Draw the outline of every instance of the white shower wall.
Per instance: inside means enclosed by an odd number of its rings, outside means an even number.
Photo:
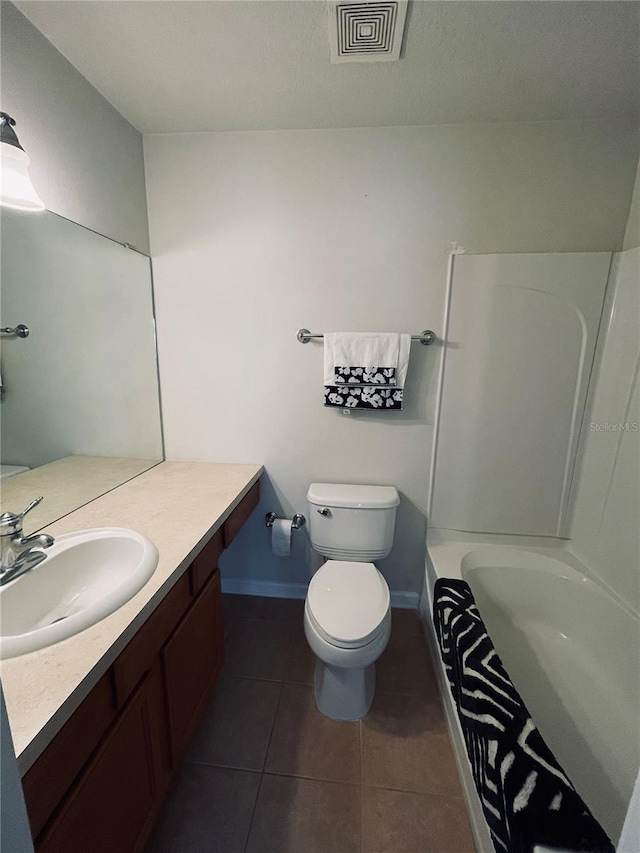
[[[615,254],[613,262],[599,350],[597,370],[584,430],[579,473],[576,484],[571,535],[574,551],[628,604],[640,614],[640,426],[640,393],[638,378],[640,367],[640,247]]]
[[[625,250],[635,248],[640,245],[640,161],[639,161],[635,180],[635,184],[631,201],[622,249]]]
[[[610,263],[611,253],[463,255],[455,258],[432,505],[432,526],[464,531],[555,537],[565,535],[565,515]]]

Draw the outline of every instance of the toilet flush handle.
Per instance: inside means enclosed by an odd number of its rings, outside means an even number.
[[[331,512],[329,508],[326,507],[322,509],[318,509],[317,512],[323,516],[327,517],[331,517]]]

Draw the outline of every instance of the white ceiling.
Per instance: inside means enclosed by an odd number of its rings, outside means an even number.
[[[592,118],[638,114],[640,75],[640,2],[530,2],[523,0],[504,2],[414,0],[410,5],[402,60],[390,63],[330,65],[326,3],[315,0],[172,0],[70,2],[66,0],[24,0],[14,4],[131,123],[144,133],[184,131],[290,129]]]

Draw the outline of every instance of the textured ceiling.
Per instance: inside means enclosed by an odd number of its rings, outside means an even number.
[[[191,0],[161,0],[73,2],[66,0],[29,0],[14,4],[131,123],[144,133],[185,131],[316,128],[592,118],[638,114],[640,75],[640,2],[478,2],[443,2],[415,0],[410,4],[402,60],[392,63],[330,65],[327,4],[313,0]]]

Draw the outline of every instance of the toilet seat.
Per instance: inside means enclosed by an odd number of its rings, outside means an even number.
[[[385,621],[390,605],[390,594],[385,579],[373,563],[337,561],[329,560],[316,572],[309,585],[306,608],[311,622],[321,637],[331,644],[341,648],[357,648],[372,642],[384,628]]]

